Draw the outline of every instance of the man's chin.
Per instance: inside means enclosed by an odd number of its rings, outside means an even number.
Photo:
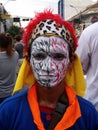
[[[59,85],[57,84],[48,84],[44,83],[46,84],[39,84],[42,86],[49,89],[53,88]]]

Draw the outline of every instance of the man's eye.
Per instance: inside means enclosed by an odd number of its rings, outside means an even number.
[[[40,53],[37,54],[32,56],[37,60],[44,60],[46,57],[44,54]]]
[[[53,55],[53,59],[60,61],[64,59],[65,58],[64,54],[60,54],[58,53]]]

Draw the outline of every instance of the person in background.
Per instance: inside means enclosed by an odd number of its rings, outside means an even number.
[[[12,46],[13,46],[12,43],[12,37],[9,35],[4,34],[6,33],[1,33],[0,36],[0,103],[6,98],[12,95],[12,92],[15,84],[16,78],[16,69],[18,61],[19,56],[17,52],[14,50]]]
[[[17,52],[18,52],[19,56],[18,64],[17,69],[17,76],[18,74],[18,73],[23,61],[23,54],[24,46],[22,42],[22,39],[20,35],[16,35],[15,38],[16,43],[15,41],[15,47],[14,47]]]
[[[93,16],[91,19],[91,24],[96,23],[94,22],[98,22],[98,17],[97,16]]]
[[[18,53],[19,55],[19,59],[22,59],[23,57],[23,52],[24,46],[22,42],[22,39],[20,35],[16,35],[15,38],[15,42],[16,40],[15,45],[15,49]]]
[[[86,79],[86,91],[84,97],[86,99],[93,103],[98,113],[98,22],[97,22],[95,23],[94,23],[86,28],[85,29],[80,36],[79,41],[78,40],[79,45],[76,51],[76,52],[80,58],[82,65],[83,69]]]
[[[31,84],[31,87],[24,90],[20,91],[15,94],[10,98],[9,98],[0,105],[0,129],[5,130],[98,130],[98,114],[93,105],[88,101],[82,98],[85,89],[84,78],[82,71],[82,67],[79,59],[75,52],[77,45],[77,39],[74,30],[70,24],[62,19],[59,14],[54,14],[49,10],[45,10],[47,11],[41,12],[36,14],[35,18],[31,21],[25,29],[23,40],[25,44],[25,54],[26,56],[21,67],[16,83],[14,90],[15,92],[21,89],[24,83]]]

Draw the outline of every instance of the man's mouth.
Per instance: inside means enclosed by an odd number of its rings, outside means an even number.
[[[40,75],[40,78],[47,78],[51,79],[56,76],[53,75]]]

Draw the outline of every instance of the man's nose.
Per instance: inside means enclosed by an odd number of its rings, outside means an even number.
[[[48,72],[49,73],[54,71],[53,62],[51,57],[47,57],[47,60],[46,58],[45,63],[43,67],[43,70]]]

